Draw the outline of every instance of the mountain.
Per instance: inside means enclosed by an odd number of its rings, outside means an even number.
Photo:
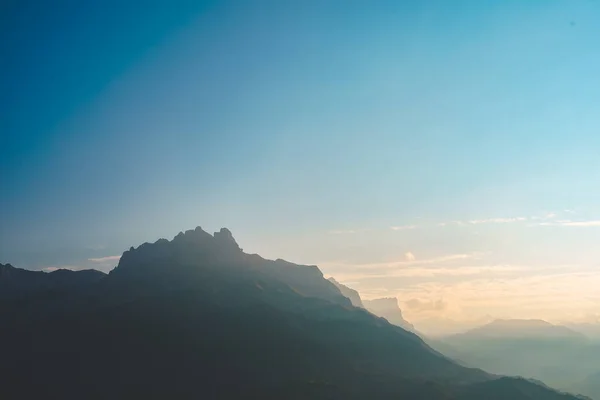
[[[48,273],[41,271],[33,271],[16,268],[9,264],[4,265],[0,263],[0,299],[7,299],[15,296],[20,297],[27,296],[36,293],[47,291],[81,287],[101,280],[107,274],[94,270],[89,270],[73,271],[65,269],[61,269]]]
[[[600,340],[600,321],[595,323],[578,323],[566,324],[565,326],[577,332],[579,332],[591,339]]]
[[[2,356],[0,360],[0,398],[125,399],[203,398],[208,399],[360,399],[365,398],[394,399],[467,400],[479,398],[497,398],[554,400],[575,398],[523,380],[497,377],[476,369],[462,367],[430,348],[416,335],[356,307],[314,266],[305,266],[244,253],[226,228],[212,235],[199,228],[178,235],[171,241],[163,239],[124,252],[118,266],[106,276],[78,287],[68,286],[21,296],[19,301],[0,302]]]
[[[428,342],[435,348],[466,366],[482,368],[493,373],[507,375],[518,375],[538,380],[555,388],[564,389],[572,389],[587,376],[600,369],[600,345],[590,341],[583,335],[568,328],[538,320],[497,320],[478,328],[459,334]]]
[[[361,308],[365,308],[359,294],[357,291],[336,281],[332,276],[328,280],[334,284],[338,288],[342,294],[350,300],[353,306]]]
[[[598,372],[590,375],[580,382],[578,384],[574,385],[572,389],[576,392],[590,397],[595,400],[600,400],[600,372]]]
[[[473,329],[462,334],[456,335],[458,337],[478,337],[501,338],[554,338],[577,339],[584,339],[584,335],[564,326],[554,325],[548,322],[541,320],[495,320],[483,326]]]
[[[365,308],[372,313],[386,319],[391,323],[409,331],[415,332],[414,326],[404,319],[402,312],[398,305],[398,302],[396,298],[379,298],[381,299],[367,300],[364,301]]]

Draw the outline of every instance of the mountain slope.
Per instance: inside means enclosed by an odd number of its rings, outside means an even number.
[[[588,396],[595,400],[600,400],[600,372],[598,372],[588,376],[583,380],[574,385],[571,389],[575,392],[583,394]]]
[[[468,366],[482,368],[493,373],[502,374],[518,375],[539,380],[556,388],[571,388],[587,376],[600,369],[600,346],[589,341],[581,334],[565,327],[538,320],[499,320],[459,335],[453,335],[431,343],[438,350]]]
[[[364,306],[359,293],[355,290],[338,282],[332,276],[328,280],[334,284],[338,288],[342,294],[350,300],[353,306],[357,307],[364,308]]]
[[[177,236],[173,241],[161,240],[125,252],[116,268],[106,277],[89,285],[85,291],[64,291],[31,298],[29,302],[19,302],[8,312],[0,312],[5,328],[0,331],[0,343],[6,344],[0,359],[0,398],[165,398],[358,399],[363,398],[470,399],[487,391],[486,387],[497,379],[479,370],[461,367],[431,349],[417,336],[353,306],[332,283],[324,279],[318,268],[262,259],[258,256],[243,253],[227,229],[210,236],[199,228]],[[526,382],[525,386],[544,395],[535,397],[521,391],[512,398],[517,400],[570,398]],[[508,379],[496,384],[509,393],[524,384]]]
[[[455,335],[454,339],[475,337],[504,338],[525,338],[529,337],[540,338],[561,338],[584,339],[584,335],[579,333],[564,326],[554,325],[542,320],[495,320],[483,326],[471,330],[462,334]]]
[[[380,298],[382,299],[364,300],[365,308],[374,314],[384,318],[393,324],[401,327],[412,332],[416,332],[413,325],[404,319],[402,312],[398,305],[398,302],[396,298]]]

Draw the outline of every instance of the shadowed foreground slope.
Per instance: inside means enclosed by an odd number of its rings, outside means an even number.
[[[39,290],[20,300],[3,300],[0,314],[2,353],[0,360],[0,398],[169,398],[352,399],[367,398],[390,399],[454,399],[497,398],[555,400],[572,398],[522,380],[495,378],[479,370],[461,367],[431,349],[417,336],[353,306],[347,298],[313,266],[300,266],[280,260],[272,261],[243,253],[227,229],[223,229],[213,236],[198,228],[175,237],[173,241],[161,240],[125,252],[116,268],[103,279],[60,290]]]

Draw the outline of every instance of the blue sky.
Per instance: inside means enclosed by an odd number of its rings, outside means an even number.
[[[473,311],[463,305],[470,300],[451,298],[460,283],[493,281],[559,276],[545,290],[566,279],[598,280],[600,222],[600,112],[600,2],[577,1],[247,2],[157,2],[154,8],[108,2],[13,3],[2,11],[0,81],[0,261],[32,269],[65,266],[111,268],[123,249],[200,225],[211,232],[227,225],[247,251],[321,265],[324,272],[344,276],[368,296],[395,295],[408,304],[445,302],[451,305],[442,310],[407,310],[412,318],[480,318],[492,300]],[[527,315],[564,318],[576,309],[586,318],[600,308],[599,299],[586,291],[559,315],[536,299]],[[403,271],[407,268],[439,268],[435,275],[409,284]],[[361,276],[385,264],[385,279]],[[498,304],[497,316],[514,308]]]

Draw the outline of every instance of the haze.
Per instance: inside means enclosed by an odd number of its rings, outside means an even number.
[[[34,7],[14,2],[0,18],[0,94],[0,260],[28,269],[112,269],[128,246],[176,234],[183,227],[201,225],[211,231],[227,225],[247,252],[319,266],[324,273],[359,291],[363,299],[397,296],[405,318],[425,333],[449,333],[499,318],[535,318],[555,322],[600,322],[600,189],[600,134],[600,44],[600,3],[594,1],[494,2],[380,2],[377,8],[362,2],[277,2],[250,7],[246,2],[199,2],[148,9],[120,4],[118,14],[110,6],[63,2]]]

